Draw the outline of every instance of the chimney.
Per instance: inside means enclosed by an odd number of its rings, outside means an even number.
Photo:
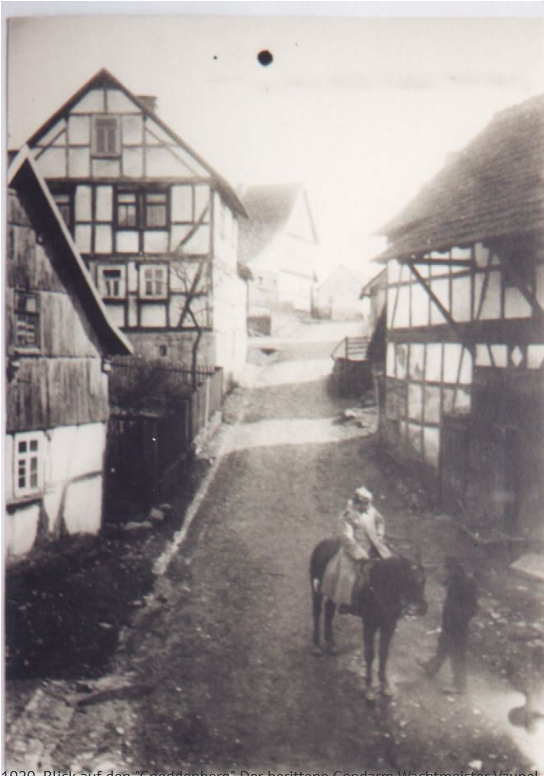
[[[144,103],[147,109],[155,114],[157,107],[157,97],[153,95],[139,95],[138,97],[140,101]]]

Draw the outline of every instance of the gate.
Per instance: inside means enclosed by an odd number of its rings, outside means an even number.
[[[108,426],[106,461],[106,495],[117,502],[138,504],[146,508],[154,501],[162,479],[171,467],[182,457],[189,452],[191,440],[191,425],[190,402],[179,404],[175,411],[122,413],[112,414],[109,419]]]
[[[445,414],[443,419],[441,434],[440,485],[442,502],[448,506],[457,504],[457,500],[463,499],[466,493],[468,476],[467,469],[469,446],[469,439],[468,418]]]

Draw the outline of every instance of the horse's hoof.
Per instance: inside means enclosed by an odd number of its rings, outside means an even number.
[[[383,684],[382,684],[380,689],[381,695],[387,698],[391,698],[394,697],[395,693],[393,688],[391,687],[389,683],[385,683]]]
[[[365,700],[370,703],[375,702],[376,698],[375,692],[374,691],[371,687],[367,687],[365,690]]]
[[[326,644],[326,652],[330,655],[334,655],[334,656],[339,654],[339,649],[337,645],[333,642]]]
[[[321,647],[317,645],[313,645],[310,650],[311,654],[315,656],[320,656],[322,655],[322,651]]]

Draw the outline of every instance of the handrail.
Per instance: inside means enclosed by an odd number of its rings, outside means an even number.
[[[348,360],[365,360],[367,356],[367,351],[371,340],[367,337],[345,337],[342,341],[338,343],[331,354],[331,357],[334,361],[341,356]],[[344,355],[340,355],[341,347]]]

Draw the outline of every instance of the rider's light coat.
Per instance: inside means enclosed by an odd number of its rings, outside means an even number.
[[[358,562],[368,560],[375,557],[386,558],[391,557],[391,553],[384,541],[385,531],[385,524],[383,516],[371,505],[366,512],[359,512],[351,499],[339,517],[337,523],[340,542],[340,549],[328,564],[322,583],[322,594],[339,605],[351,603],[353,586],[356,578],[356,566]]]

